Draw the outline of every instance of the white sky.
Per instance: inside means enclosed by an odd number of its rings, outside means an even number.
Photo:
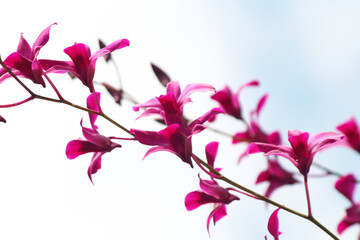
[[[259,79],[262,87],[245,91],[241,98],[246,112],[253,107],[258,97],[267,91],[271,95],[260,120],[268,131],[281,129],[284,141],[287,130],[298,129],[314,133],[334,130],[336,125],[354,115],[360,120],[359,96],[360,30],[360,4],[356,1],[236,1],[201,0],[197,1],[118,1],[69,1],[53,2],[36,0],[32,1],[9,1],[0,5],[3,21],[0,42],[0,53],[3,59],[15,50],[21,33],[31,44],[44,28],[55,21],[59,24],[51,29],[49,42],[42,50],[39,58],[68,59],[62,50],[76,42],[86,42],[95,52],[98,37],[109,43],[120,38],[129,38],[131,46],[113,53],[119,65],[125,88],[142,101],[163,93],[164,89],[157,83],[149,62],[156,63],[183,86],[192,82],[210,83],[220,90],[227,83],[234,89],[248,80]],[[103,167],[94,177],[95,187],[89,182],[86,172],[91,155],[85,155],[74,160],[67,160],[64,152],[66,143],[81,136],[80,121],[86,114],[64,106],[36,101],[17,108],[4,109],[0,112],[9,122],[0,126],[2,152],[0,174],[0,239],[60,239],[74,240],[117,239],[209,239],[206,229],[206,220],[211,207],[203,207],[188,213],[183,204],[186,193],[198,189],[197,169],[191,169],[169,153],[156,153],[144,161],[140,161],[147,148],[134,143],[123,143],[123,148],[103,156]],[[241,200],[228,207],[228,215],[211,228],[211,239],[262,239],[267,232],[267,220],[273,209],[240,195]],[[218,163],[230,177],[252,187],[258,172],[264,168],[264,162],[260,155],[245,160],[239,168],[235,164],[242,146],[231,146],[228,139],[208,132],[194,138],[196,153],[203,156],[203,149],[209,139],[220,141]],[[313,179],[311,187],[315,216],[334,230],[348,203],[332,189],[334,178],[321,180]],[[282,239],[329,239],[319,229],[303,220],[280,211],[280,229],[283,233]],[[359,156],[346,149],[335,149],[318,155],[316,159],[343,173],[359,169]],[[118,109],[104,91],[102,102],[106,112],[127,127],[158,128],[147,120],[134,121],[138,114],[132,112],[129,103]],[[83,105],[88,91],[77,81],[71,81],[65,76],[51,76],[65,97]],[[284,188],[274,194],[275,199],[300,210],[305,210],[303,187]],[[23,92],[13,81],[8,81],[0,87],[0,105],[25,98]],[[186,109],[191,118],[216,105],[207,101],[209,94],[196,94],[193,104]],[[99,59],[95,79],[115,83],[115,74],[112,68]],[[224,117],[215,125],[231,133],[242,130],[242,125]],[[99,119],[100,131],[106,135],[126,135]],[[345,231],[342,239],[354,239],[359,229],[355,227]],[[265,190],[263,185],[255,187],[258,192]]]

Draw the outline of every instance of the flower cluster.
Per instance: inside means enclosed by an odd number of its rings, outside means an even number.
[[[121,86],[116,88],[105,82],[98,85],[109,92],[119,106],[124,98],[135,104],[132,108],[136,112],[144,109],[138,118],[155,116],[163,128],[158,131],[127,128],[104,113],[101,106],[101,93],[95,88],[94,79],[97,60],[103,57],[107,63],[114,60],[110,53],[131,45],[127,39],[119,39],[108,45],[99,40],[100,49],[92,53],[89,46],[84,43],[76,43],[64,49],[64,53],[70,58],[66,61],[51,59],[39,59],[40,50],[49,42],[51,28],[57,23],[53,23],[42,31],[31,46],[21,34],[16,52],[11,53],[3,62],[0,58],[0,83],[13,77],[27,92],[31,96],[22,101],[0,106],[1,108],[14,107],[38,99],[64,104],[86,112],[88,116],[90,127],[85,127],[84,119],[79,120],[83,137],[68,142],[65,152],[67,159],[74,159],[86,153],[93,153],[87,172],[89,179],[93,184],[93,175],[101,168],[103,155],[123,146],[116,141],[131,140],[150,147],[145,154],[144,158],[157,151],[166,151],[176,156],[191,167],[198,166],[201,172],[198,174],[200,189],[187,194],[184,201],[186,209],[190,211],[204,205],[212,205],[206,226],[208,233],[211,220],[214,225],[227,214],[227,206],[241,199],[235,194],[241,194],[277,207],[270,217],[268,223],[268,231],[275,240],[280,240],[278,213],[280,209],[301,217],[313,223],[333,239],[338,239],[333,233],[316,220],[311,211],[311,202],[308,184],[309,175],[316,154],[331,147],[343,145],[360,154],[360,129],[354,117],[335,127],[339,132],[322,132],[311,136],[308,132],[297,130],[288,130],[288,141],[290,145],[282,145],[280,131],[265,132],[259,120],[269,94],[262,95],[247,118],[239,100],[240,94],[245,88],[259,86],[259,81],[253,80],[241,85],[234,94],[228,86],[218,91],[209,84],[195,83],[189,84],[182,89],[179,82],[173,81],[158,65],[150,64],[160,83],[166,87],[166,93],[140,104]],[[219,142],[210,140],[205,149],[206,163],[193,152],[193,136],[202,132],[209,127],[215,132],[231,138],[232,144],[245,143],[247,147],[237,160],[238,164],[247,154],[264,153],[267,165],[266,169],[258,173],[255,184],[268,182],[269,184],[264,194],[258,193],[222,175],[222,169],[215,167],[215,161],[218,151]],[[360,203],[354,201],[354,190],[358,182],[353,174],[343,175],[320,165],[320,170],[324,170],[324,176],[333,175],[340,176],[335,185],[335,189],[349,201],[351,205],[345,210],[345,215],[338,225],[337,232],[341,235],[348,227],[360,223]],[[81,81],[90,94],[84,102],[85,107],[70,102],[63,97],[48,75],[66,73]],[[281,187],[304,183],[305,188],[308,212],[303,214],[271,199],[273,192]],[[212,92],[210,98],[219,106],[204,111],[205,113],[193,119],[185,116],[184,106],[192,101],[190,97],[195,92]],[[222,121],[217,117],[220,113],[238,121],[245,126],[243,130],[231,134],[227,134],[210,126],[213,121]],[[127,138],[102,135],[96,122],[99,116],[131,136]],[[40,85],[45,88],[50,85],[56,94],[56,98],[39,95],[22,82],[22,78],[30,80],[30,83]],[[290,172],[281,165],[279,156],[288,160],[296,167],[297,172]],[[295,177],[296,175],[303,176],[303,182]],[[0,115],[0,122],[6,122],[5,118]],[[208,179],[200,177],[205,173]],[[231,186],[223,187],[224,182]]]

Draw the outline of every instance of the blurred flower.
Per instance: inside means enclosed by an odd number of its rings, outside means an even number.
[[[94,124],[97,118],[97,114],[89,113],[90,121],[92,128],[83,127],[81,119],[80,124],[82,128],[84,139],[73,140],[68,143],[66,147],[66,155],[68,159],[74,159],[81,155],[87,153],[92,152],[94,153],[90,164],[88,170],[88,175],[92,183],[92,174],[95,174],[101,167],[101,158],[104,153],[112,151],[114,148],[121,147],[121,145],[113,142],[112,143],[111,139],[100,134],[96,129],[99,128]],[[93,92],[87,99],[87,104],[88,108],[95,111],[99,110]],[[100,93],[96,93],[99,102],[100,100]]]
[[[57,23],[53,23],[41,32],[31,47],[29,44],[21,34],[19,43],[16,51],[9,55],[4,61],[5,65],[11,69],[15,75],[32,80],[35,84],[40,84],[45,88],[45,83],[42,77],[43,73],[42,67],[37,59],[37,57],[42,47],[48,42],[50,29],[50,28]],[[0,68],[0,83],[6,79],[12,77],[4,68]]]
[[[260,82],[256,81],[251,81],[242,85],[241,85],[235,93],[232,93],[229,87],[227,86],[222,90],[221,91],[217,91],[214,95],[211,96],[211,98],[218,102],[224,110],[226,114],[228,114],[238,119],[243,120],[241,107],[239,101],[239,95],[243,88],[250,86],[258,86]]]
[[[251,154],[260,152],[264,152],[268,156],[274,155],[277,156],[281,156],[290,160],[298,169],[301,174],[306,178],[308,173],[314,157],[317,152],[325,149],[332,146],[334,142],[335,143],[343,138],[343,135],[337,133],[329,132],[325,132],[314,135],[309,138],[309,132],[302,132],[298,130],[288,131],[288,139],[292,147],[287,146],[256,142],[249,145],[248,152]]]
[[[90,92],[94,92],[93,80],[95,72],[95,66],[97,59],[114,51],[126,47],[130,45],[129,40],[125,39],[121,39],[114,42],[96,52],[92,55],[88,45],[81,43],[77,43],[63,50],[70,57],[72,61],[41,60],[39,60],[43,68],[48,72],[64,73],[66,72],[71,73],[81,80],[83,84],[89,88]]]
[[[265,133],[261,128],[258,122],[259,116],[263,107],[266,102],[268,96],[269,95],[265,94],[260,99],[255,110],[251,112],[250,117],[250,124],[247,125],[247,127],[246,131],[237,133],[233,136],[233,140],[232,142],[233,144],[240,143],[246,143],[259,142],[272,144],[277,145],[281,143],[281,140],[279,131],[275,131],[269,134]],[[247,150],[240,155],[238,162],[239,162],[248,154]]]
[[[6,123],[6,119],[0,115],[0,122],[2,122]]]
[[[268,222],[268,230],[270,234],[274,237],[274,240],[279,240],[279,235],[283,233],[279,232],[279,228],[278,213],[280,209],[281,208],[277,208],[271,215]],[[267,240],[267,238],[265,235],[265,239]]]
[[[343,142],[349,147],[360,153],[360,130],[358,126],[354,117],[351,117],[348,121],[344,123],[337,126],[337,129],[345,135],[345,138]]]
[[[353,199],[353,195],[355,188],[356,184],[356,180],[354,175],[350,174],[347,175],[339,178],[335,184],[335,188],[342,194],[350,201],[351,205],[350,207],[346,209],[346,213],[345,216],[342,221],[338,224],[337,229],[338,233],[340,234],[346,229],[352,225],[355,224],[360,224],[360,203],[356,203]]]
[[[270,197],[271,193],[278,188],[285,185],[290,185],[298,182],[293,176],[294,174],[287,171],[281,167],[279,163],[275,160],[268,159],[268,166],[267,170],[260,172],[256,181],[256,184],[267,181],[269,182],[269,185],[265,193],[265,197]]]

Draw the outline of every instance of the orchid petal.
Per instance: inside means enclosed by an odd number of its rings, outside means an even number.
[[[92,110],[96,112],[100,112],[99,106],[100,102],[101,94],[100,92],[92,93],[87,97],[87,108]],[[97,127],[95,124],[96,118],[97,120],[98,115],[93,113],[89,112],[89,117],[91,125],[93,129],[97,129]],[[96,100],[95,97],[97,98]],[[96,94],[96,96],[94,95]]]
[[[210,142],[210,143],[206,145],[205,149],[207,162],[210,166],[214,167],[214,164],[218,149],[218,147],[219,143],[214,141],[215,142]]]
[[[40,49],[49,41],[49,33],[52,26],[57,24],[58,23],[53,23],[42,31],[35,41],[32,46],[32,59],[35,59],[39,53]]]
[[[170,145],[169,142],[169,140],[165,137],[161,135],[157,132],[151,131],[145,131],[136,129],[132,129],[129,131],[134,134],[136,139],[141,143],[147,145],[162,145],[162,146],[166,145]]]
[[[279,228],[278,213],[280,209],[281,208],[277,208],[271,215],[268,222],[268,230],[270,233],[275,239],[276,240],[280,239],[278,238],[281,233],[280,231],[279,233]]]
[[[188,193],[186,197],[185,198],[185,205],[187,210],[190,211],[191,211],[199,207],[200,206],[205,204],[219,202],[219,200],[212,196],[205,193],[201,191],[195,191]]]
[[[181,91],[179,82],[175,81],[173,82],[171,82],[167,84],[166,91],[167,94],[172,93],[173,93],[176,100],[178,101],[179,97],[180,97]]]
[[[182,105],[188,102],[189,100],[189,95],[190,95],[194,92],[213,91],[215,91],[215,88],[210,85],[206,84],[195,83],[193,84],[189,84],[184,88],[179,97],[178,101],[179,105]]]
[[[85,140],[73,140],[69,142],[66,147],[66,155],[68,159],[74,159],[83,154],[85,154],[91,152],[95,152],[102,151],[103,149],[95,144]]]
[[[22,56],[30,61],[32,60],[32,55],[31,51],[32,51],[30,46],[29,44],[23,36],[23,34],[21,34],[19,43],[17,48],[17,52]]]
[[[100,152],[95,152],[91,160],[91,162],[88,168],[88,171],[87,171],[89,179],[93,184],[92,175],[93,174],[95,174],[100,168],[101,170],[101,156],[104,154]]]
[[[151,107],[159,108],[161,107],[161,103],[159,102],[158,98],[153,98],[151,99],[146,102],[141,104],[137,104],[132,107],[134,111],[138,112],[140,108],[144,108]]]
[[[355,188],[356,184],[356,180],[354,175],[350,174],[347,175],[339,178],[335,184],[335,188],[347,198],[350,202],[354,203],[353,199],[353,195]]]

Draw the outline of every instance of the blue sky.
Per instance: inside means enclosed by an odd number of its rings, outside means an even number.
[[[8,20],[2,26],[2,36],[0,40],[0,53],[3,58],[15,50],[21,33],[31,44],[43,28],[56,21],[59,25],[52,27],[50,41],[42,50],[40,58],[67,59],[62,49],[76,42],[86,42],[95,52],[98,36],[108,43],[120,38],[128,38],[132,45],[113,54],[119,65],[125,88],[143,101],[163,93],[164,89],[157,83],[150,67],[150,61],[158,65],[183,86],[193,82],[209,83],[220,89],[227,84],[234,89],[246,81],[257,79],[261,82],[260,88],[246,89],[240,98],[245,112],[251,110],[262,93],[269,93],[270,97],[261,117],[261,122],[268,131],[280,129],[284,140],[288,130],[298,129],[313,134],[324,131],[334,131],[336,126],[353,115],[360,120],[359,96],[360,82],[360,27],[360,4],[356,1],[219,1],[212,0],[184,1],[71,1],[65,0],[56,5],[46,1],[36,0],[2,3],[3,18]],[[210,208],[205,207],[188,213],[183,204],[185,194],[198,188],[197,169],[193,170],[171,155],[164,153],[155,154],[144,161],[140,161],[147,147],[125,142],[123,148],[104,157],[103,167],[94,177],[95,186],[91,185],[85,173],[91,156],[85,156],[69,162],[64,153],[66,143],[81,136],[79,121],[86,115],[63,106],[57,106],[49,103],[33,102],[15,109],[2,109],[0,114],[8,120],[7,125],[1,125],[3,153],[0,174],[0,190],[4,197],[0,201],[1,225],[0,238],[7,239],[195,239],[209,239],[205,227]],[[229,207],[229,215],[211,229],[212,239],[262,239],[267,232],[266,226],[271,208],[242,196],[240,201]],[[203,155],[203,148],[209,139],[220,141],[219,163],[228,168],[227,174],[248,186],[252,186],[257,173],[266,166],[260,155],[249,158],[238,168],[235,163],[242,146],[232,146],[227,138],[208,132],[194,139],[196,151]],[[314,197],[315,214],[330,228],[334,229],[347,202],[332,189],[334,178],[312,180],[311,192]],[[280,211],[280,224],[284,239],[327,239],[325,235],[307,222]],[[319,155],[316,160],[345,173],[353,171],[359,175],[358,155],[346,149],[332,149]],[[154,126],[146,120],[133,121],[138,115],[131,112],[131,105],[125,104],[121,110],[112,104],[111,99],[104,94],[103,101],[109,114],[128,127],[150,128]],[[78,82],[70,81],[66,76],[53,76],[54,81],[70,99],[82,105],[87,93]],[[305,210],[303,188],[299,186],[278,191],[273,198],[301,210]],[[26,96],[16,84],[8,80],[0,89],[0,103],[4,104]],[[194,103],[186,109],[191,118],[214,105],[206,93],[194,95]],[[113,69],[99,60],[95,78],[115,83]],[[244,127],[237,122],[224,117],[215,125],[232,134]],[[102,121],[101,130],[108,135],[123,134]],[[356,227],[345,232],[342,239],[354,239],[358,231]],[[257,186],[255,190],[263,191],[265,186]],[[295,170],[284,160],[289,169]]]

